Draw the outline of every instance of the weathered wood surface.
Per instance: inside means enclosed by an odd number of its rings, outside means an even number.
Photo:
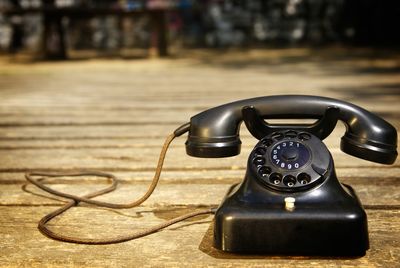
[[[0,59],[0,235],[0,266],[78,266],[101,267],[107,266],[150,267],[214,266],[225,267],[308,267],[312,266],[335,267],[398,267],[400,262],[400,160],[390,167],[364,161],[341,153],[338,144],[345,128],[340,124],[326,141],[334,157],[337,173],[341,181],[354,187],[367,210],[371,244],[371,248],[363,258],[348,258],[260,256],[244,256],[222,253],[212,248],[212,216],[206,216],[187,221],[145,238],[115,245],[90,246],[61,243],[45,238],[36,228],[39,219],[66,201],[61,198],[52,197],[30,185],[26,186],[23,175],[27,171],[46,170],[50,171],[63,170],[70,171],[86,169],[110,171],[122,179],[118,190],[97,199],[118,202],[128,202],[144,192],[151,178],[164,137],[195,114],[209,107],[242,98],[279,94],[307,94],[328,96],[348,100],[379,114],[399,129],[400,125],[400,56],[376,51],[332,49],[317,51],[299,49],[218,53],[196,53],[175,60],[96,61],[56,63],[14,64]],[[247,156],[256,141],[242,127],[242,155],[225,159],[200,159],[188,157],[184,150],[184,136],[174,141],[168,154],[159,187],[151,198],[139,208],[119,211],[83,206],[72,210],[52,222],[53,229],[75,235],[90,237],[110,237],[146,227],[199,208],[217,206],[231,184],[240,182],[244,174]],[[107,181],[97,178],[65,178],[48,181],[54,189],[83,194],[105,186]]]

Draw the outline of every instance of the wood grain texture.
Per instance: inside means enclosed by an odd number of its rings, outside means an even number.
[[[113,245],[99,246],[90,246],[60,243],[56,241],[50,240],[39,233],[36,228],[36,223],[32,218],[39,218],[56,207],[36,207],[32,209],[25,207],[2,207],[2,214],[13,218],[1,218],[3,240],[2,245],[2,256],[0,264],[18,266],[22,265],[43,266],[66,266],[71,265],[97,267],[110,266],[161,267],[169,266],[180,267],[186,266],[197,267],[213,266],[220,267],[247,267],[251,266],[260,267],[308,267],[312,266],[325,267],[334,267],[338,266],[351,267],[396,267],[400,259],[400,249],[398,245],[398,238],[400,234],[400,229],[397,219],[400,215],[398,210],[368,210],[369,227],[371,244],[366,256],[359,258],[299,257],[265,256],[256,256],[229,254],[215,250],[212,246],[212,216],[204,217],[185,222],[168,229],[138,240]],[[192,207],[186,208],[164,206],[153,210],[139,208],[134,211],[119,212],[89,208],[73,209],[64,217],[54,222],[53,229],[73,235],[103,237],[109,237],[119,234],[124,234],[159,223],[165,220],[196,209]],[[91,235],[86,233],[90,229]]]
[[[30,185],[25,186],[24,171],[73,171],[88,169],[111,172],[121,179],[118,190],[97,199],[118,202],[128,202],[144,192],[153,175],[156,161],[164,138],[193,115],[205,109],[238,99],[280,94],[306,94],[327,96],[347,100],[379,114],[400,129],[400,55],[362,49],[352,51],[341,48],[331,48],[316,51],[307,49],[259,50],[219,53],[200,51],[193,51],[176,59],[164,59],[126,61],[120,60],[94,60],[78,62],[18,64],[0,57],[0,238],[0,267],[64,267],[68,266],[99,267],[315,267],[397,267],[400,262],[400,159],[391,166],[375,164],[346,155],[340,151],[340,138],[345,130],[341,123],[325,141],[333,156],[340,181],[354,187],[366,209],[368,216],[371,248],[363,258],[239,255],[223,253],[212,247],[212,216],[204,216],[186,221],[150,236],[120,244],[101,246],[89,246],[61,243],[44,237],[36,228],[39,219],[66,201],[53,197]],[[85,205],[75,208],[50,223],[52,229],[73,235],[89,237],[110,237],[145,228],[194,210],[217,206],[231,184],[238,183],[243,179],[248,154],[256,142],[242,125],[241,138],[243,143],[241,156],[223,159],[201,159],[188,157],[184,150],[185,136],[174,141],[167,156],[159,187],[148,201],[136,209],[120,210],[101,209]],[[66,177],[48,181],[49,185],[59,190],[82,194],[106,186],[105,180],[93,177],[73,178]]]
[[[209,180],[206,181],[191,179],[185,181],[161,182],[151,198],[142,205],[145,207],[156,207],[161,204],[169,205],[212,206],[218,206],[231,185],[240,182],[241,178],[229,180],[225,179],[218,182]],[[368,208],[377,208],[386,206],[393,208],[400,208],[400,182],[395,178],[387,178],[379,184],[367,185],[374,179],[349,178],[341,179],[342,182],[353,186],[363,204]],[[0,206],[12,206],[17,205],[26,206],[55,205],[63,203],[61,198],[51,199],[52,195],[46,193],[31,185],[17,184],[10,184],[1,186],[5,193],[0,196]],[[131,183],[122,183],[117,191],[94,199],[110,202],[127,203],[139,198],[147,189],[150,181],[139,181],[133,184]],[[98,190],[107,186],[106,182],[97,180],[78,181],[78,184],[73,184],[76,178],[65,179],[62,183],[51,183],[50,186],[59,191],[80,195],[86,194]],[[179,199],[171,199],[172,196],[179,197]]]

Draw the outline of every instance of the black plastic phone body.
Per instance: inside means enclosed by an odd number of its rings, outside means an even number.
[[[276,144],[284,144],[296,139],[284,137],[280,140],[275,141],[267,147],[260,142],[250,155],[245,178],[241,184],[233,186],[218,209],[215,216],[214,243],[215,247],[224,251],[246,253],[260,253],[269,254],[357,256],[364,255],[369,246],[367,222],[367,216],[351,186],[340,185],[335,173],[333,161],[328,151],[322,143],[312,142],[316,147],[305,145],[311,150],[312,158],[320,156],[324,159],[310,159],[311,167],[306,164],[301,168],[289,171],[274,167],[268,160],[271,149]],[[254,153],[260,148],[266,148],[266,161],[259,169],[257,159],[261,156]],[[271,168],[269,176],[260,176],[259,170],[263,167]],[[285,200],[288,196],[294,200],[292,208],[285,207]],[[296,180],[289,188],[285,179],[293,175]],[[299,174],[309,174],[309,181],[301,183]],[[274,174],[282,174],[277,185],[271,179]]]
[[[332,200],[338,191],[344,191],[337,185],[332,186],[335,182],[329,182],[320,191],[324,192],[322,197],[313,199],[314,202],[307,202],[307,195],[299,195],[297,202],[306,201],[307,206],[296,208],[293,212],[285,210],[282,204],[283,200],[269,192],[264,193],[264,201],[255,206],[253,197],[250,204],[243,198],[247,196],[244,189],[252,182],[247,182],[238,189],[231,188],[226,198],[218,210],[215,217],[214,242],[215,247],[224,251],[239,253],[255,253],[285,255],[300,255],[363,256],[369,248],[367,217],[352,188],[345,185],[348,195],[342,194],[339,199],[340,205],[332,205]],[[327,181],[337,181],[337,178],[331,178]],[[266,199],[269,203],[265,204]]]
[[[239,127],[243,120],[253,136],[260,140],[250,154],[245,177],[242,183],[232,186],[215,215],[214,242],[216,248],[231,252],[248,253],[308,255],[363,255],[369,246],[368,238],[367,217],[356,194],[350,186],[340,184],[336,176],[332,157],[322,140],[329,135],[338,121],[342,121],[346,127],[346,131],[341,140],[341,150],[346,153],[369,161],[391,165],[397,158],[397,131],[392,125],[376,115],[355,105],[331,98],[297,95],[283,95],[248,99],[230,103],[207,110],[192,117],[186,147],[187,153],[192,156],[201,157],[225,157],[237,155],[240,151]],[[299,118],[313,118],[319,120],[311,125],[270,125],[263,119],[297,119]]]

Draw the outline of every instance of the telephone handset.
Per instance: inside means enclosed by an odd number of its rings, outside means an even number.
[[[395,128],[383,119],[353,104],[330,98],[299,95],[283,95],[249,99],[230,103],[207,110],[192,117],[189,123],[183,125],[168,137],[161,152],[153,182],[143,197],[129,204],[114,204],[90,199],[116,189],[116,178],[111,174],[92,172],[65,174],[32,173],[26,174],[26,178],[40,188],[53,194],[71,199],[70,203],[43,218],[39,223],[39,230],[49,237],[67,242],[91,244],[104,244],[121,242],[147,235],[187,218],[209,213],[215,213],[214,226],[214,244],[216,248],[229,252],[250,253],[320,255],[363,255],[369,246],[366,214],[353,189],[349,185],[340,184],[336,176],[332,157],[322,140],[331,133],[339,120],[345,124],[347,130],[341,140],[341,150],[348,154],[377,163],[392,164],[397,158],[397,133]],[[55,233],[48,229],[46,223],[71,207],[83,202],[113,208],[128,208],[140,205],[152,194],[158,182],[167,148],[174,138],[189,132],[186,144],[187,155],[198,157],[228,157],[240,154],[239,128],[242,120],[253,136],[259,140],[248,158],[247,169],[243,182],[232,186],[218,209],[210,209],[187,214],[144,231],[112,239],[84,239],[65,236]],[[83,197],[73,195],[53,190],[34,176],[58,177],[68,175],[73,176],[92,175],[110,178],[114,181],[110,187]],[[264,121],[270,119],[309,119],[318,119],[314,124],[270,124]]]
[[[346,131],[341,141],[341,150],[346,153],[370,161],[386,164],[391,164],[396,160],[397,134],[396,129],[383,119],[358,106],[335,99],[323,97],[298,95],[282,95],[254,98],[230,103],[207,110],[192,117],[190,121],[189,137],[186,143],[186,150],[189,155],[197,157],[220,157],[233,156],[240,153],[239,124],[244,120],[246,125],[254,136],[259,139],[265,134],[269,134],[274,129],[278,130],[287,129],[301,129],[316,134],[323,140],[328,134],[324,127],[333,130],[334,124],[320,126],[319,131],[326,132],[323,136],[310,126],[298,126],[294,125],[284,126],[270,126],[266,125],[261,126],[265,133],[256,132],[252,118],[256,120],[260,118],[267,119],[298,119],[311,118],[335,121],[334,119],[342,121],[346,127]],[[242,109],[252,107],[255,109]],[[321,118],[325,116],[330,118]]]

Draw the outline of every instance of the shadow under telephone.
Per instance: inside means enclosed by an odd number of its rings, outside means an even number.
[[[189,123],[183,125],[167,138],[163,147],[153,180],[147,192],[139,199],[127,204],[116,204],[95,200],[91,198],[116,190],[117,178],[110,174],[90,171],[74,173],[46,173],[38,172],[26,174],[27,180],[46,191],[72,200],[64,206],[42,218],[38,227],[41,232],[51,238],[67,242],[89,244],[106,244],[122,242],[148,235],[187,218],[210,213],[214,213],[214,246],[224,251],[246,253],[307,255],[364,255],[369,246],[367,220],[366,214],[352,187],[339,183],[336,176],[332,156],[322,141],[333,131],[339,119],[346,125],[346,131],[341,140],[341,150],[350,155],[373,162],[385,164],[393,164],[397,157],[397,132],[393,126],[378,116],[353,104],[330,98],[299,95],[281,95],[248,99],[230,103],[206,110],[192,117]],[[145,230],[109,239],[88,239],[71,237],[53,232],[46,226],[50,220],[82,202],[112,208],[130,208],[140,205],[151,195],[157,184],[168,147],[173,139],[187,132],[186,150],[188,155],[196,157],[218,158],[238,155],[240,151],[239,127],[242,121],[254,137],[259,140],[249,156],[244,180],[239,184],[232,186],[219,207],[190,213]],[[43,183],[44,177],[79,176],[90,175],[110,178],[113,184],[101,190],[82,197],[54,190]],[[314,124],[269,124],[263,119],[318,119]]]

